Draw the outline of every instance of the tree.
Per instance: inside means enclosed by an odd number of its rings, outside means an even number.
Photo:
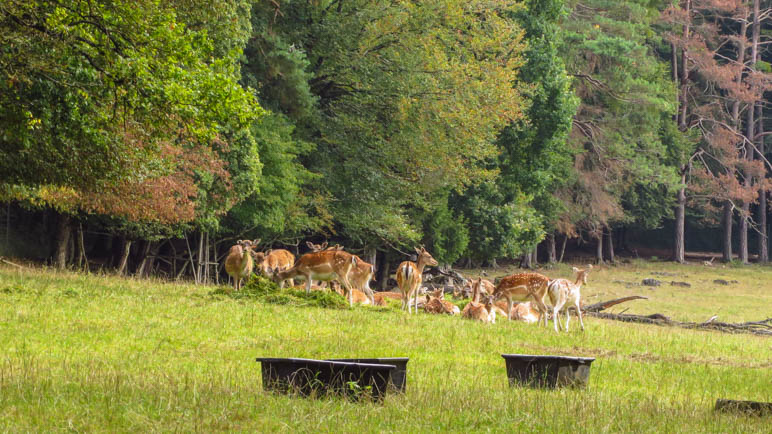
[[[576,202],[569,206],[574,214],[563,219],[574,223],[577,228],[588,231],[598,242],[598,260],[602,261],[602,234],[616,224],[645,219],[638,211],[665,210],[654,206],[641,207],[640,199],[648,196],[630,194],[645,189],[672,191],[678,184],[678,178],[673,166],[666,161],[667,141],[661,134],[671,132],[662,125],[669,121],[667,115],[676,111],[674,86],[669,82],[666,66],[656,55],[661,40],[652,30],[654,11],[646,4],[631,1],[619,2],[592,1],[572,4],[570,17],[562,23],[564,34],[561,50],[569,72],[574,78],[574,89],[582,101],[573,120],[570,142],[578,154],[574,162],[578,181],[558,193],[564,200]],[[624,204],[637,206],[625,209]]]

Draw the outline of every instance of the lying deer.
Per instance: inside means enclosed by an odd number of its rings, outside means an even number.
[[[558,333],[558,325],[562,329],[560,322],[559,313],[565,310],[566,314],[566,325],[565,330],[568,331],[568,326],[570,318],[568,311],[568,304],[573,305],[576,309],[582,331],[584,331],[582,310],[580,306],[581,302],[581,298],[580,289],[583,283],[587,284],[587,276],[593,265],[589,265],[587,270],[583,270],[573,267],[573,270],[576,275],[576,281],[572,282],[566,279],[556,279],[550,282],[548,289],[549,298],[553,306],[552,312],[555,329]]]
[[[430,313],[455,315],[460,313],[460,309],[451,302],[444,300],[444,289],[436,289],[435,291],[426,294],[426,300],[423,307],[425,312]]]
[[[482,304],[480,301],[481,295],[481,278],[473,282],[473,291],[472,300],[467,304],[462,312],[462,317],[467,319],[478,320],[484,322],[495,323],[496,313],[496,309],[494,305],[494,297],[491,295],[484,296]]]
[[[402,262],[397,268],[396,277],[397,282],[403,297],[402,310],[407,309],[410,314],[411,312],[410,296],[414,296],[414,304],[416,313],[418,313],[418,289],[422,282],[422,274],[426,265],[435,266],[439,264],[423,246],[419,248],[414,249],[418,255],[417,263],[406,261]]]
[[[261,239],[257,239],[253,241],[247,240],[238,240],[236,245],[232,246],[225,261],[225,269],[228,275],[232,277],[234,281],[234,290],[239,291],[241,287],[241,280],[250,276],[253,270],[252,249],[256,247],[259,243]]]
[[[269,278],[273,278],[276,273],[287,270],[293,266],[295,262],[295,256],[289,251],[282,249],[276,249],[265,252],[258,252],[254,254],[256,264],[258,269],[264,275]],[[290,279],[290,286],[294,286],[294,281]]]
[[[511,314],[514,301],[522,301],[533,300],[536,305],[536,309],[540,312],[540,317],[544,317],[544,325],[547,326],[547,308],[544,301],[547,292],[547,288],[550,281],[547,277],[537,273],[519,273],[502,278],[499,283],[495,288],[493,295],[496,301],[506,297],[508,303],[506,312],[510,313],[507,318],[512,319]]]

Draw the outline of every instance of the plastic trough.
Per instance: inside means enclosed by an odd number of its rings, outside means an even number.
[[[543,355],[507,354],[501,354],[506,362],[506,368],[510,386],[516,385],[543,388],[569,387],[584,388],[588,384],[591,363],[596,359],[592,358]]]
[[[743,413],[748,415],[763,416],[772,416],[772,402],[745,401],[739,400],[717,399],[715,407],[716,411],[726,412]]]
[[[391,371],[390,382],[396,392],[404,393],[406,388],[406,376],[407,364],[410,358],[404,357],[400,358],[368,358],[346,359],[327,359],[325,360],[348,362],[354,363],[379,364],[393,365],[396,367]]]
[[[297,393],[304,396],[319,396],[331,393],[346,396],[350,398],[357,399],[367,396],[376,401],[383,400],[391,382],[391,372],[397,368],[392,364],[355,363],[339,361],[292,358],[257,358],[261,365],[263,384],[263,389],[283,393]]]

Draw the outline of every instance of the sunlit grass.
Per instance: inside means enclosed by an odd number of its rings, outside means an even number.
[[[768,432],[771,419],[717,414],[712,409],[717,397],[772,401],[772,339],[747,335],[734,335],[586,319],[586,332],[559,333],[532,325],[501,321],[491,326],[446,316],[408,315],[393,309],[331,309],[264,304],[248,298],[234,299],[210,287],[34,270],[0,269],[0,431],[76,430],[81,431],[210,431],[217,430],[274,431],[483,431]],[[761,267],[712,269],[706,267],[638,263],[594,270],[584,292],[590,302],[636,293],[651,297],[613,308],[643,314],[659,312],[680,320],[703,320],[716,313],[725,321],[757,320],[772,316],[772,299],[764,284],[771,271]],[[388,397],[382,405],[335,399],[306,400],[263,392],[256,356],[329,358],[334,357],[410,357],[406,395]],[[508,387],[501,353],[565,354],[595,357],[588,389],[543,391]],[[646,277],[659,278],[664,284],[653,290],[642,287],[627,288],[614,280],[638,282]],[[571,274],[566,265],[544,273],[554,277]],[[692,288],[671,287],[670,280],[691,282]],[[726,287],[711,282],[718,278],[740,282]],[[652,275],[656,272],[680,273],[676,276]]]

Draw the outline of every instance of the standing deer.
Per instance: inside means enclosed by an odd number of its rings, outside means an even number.
[[[276,273],[287,270],[293,266],[295,262],[295,256],[287,250],[283,249],[277,249],[264,252],[258,252],[254,254],[256,266],[261,273],[267,277],[272,279]],[[294,286],[294,281],[290,280],[290,286]]]
[[[253,267],[253,261],[251,251],[260,243],[260,238],[253,241],[247,240],[238,240],[236,245],[232,246],[225,261],[225,269],[228,275],[232,277],[234,281],[234,290],[239,291],[241,287],[241,279],[246,278],[252,273]]]
[[[547,326],[547,308],[544,301],[550,279],[538,273],[519,273],[502,278],[499,283],[495,288],[493,296],[497,300],[506,298],[508,303],[507,307],[508,319],[512,319],[511,314],[514,301],[525,301],[531,299],[535,302],[537,308],[544,320],[544,325]]]
[[[553,319],[556,333],[559,326],[562,329],[560,322],[559,313],[565,310],[566,314],[566,325],[565,330],[568,331],[568,326],[570,318],[568,310],[568,303],[572,304],[576,309],[582,331],[584,331],[583,321],[583,317],[580,305],[581,299],[580,289],[583,283],[587,284],[587,276],[593,265],[589,265],[587,271],[573,267],[573,270],[576,275],[576,279],[573,283],[566,279],[556,279],[550,282],[548,289],[549,298],[553,306]]]
[[[276,273],[273,280],[283,288],[284,281],[295,278],[301,278],[305,280],[306,293],[310,293],[312,280],[330,281],[337,278],[341,283],[347,293],[347,297],[351,306],[353,307],[352,286],[349,280],[349,275],[352,269],[357,264],[357,259],[355,256],[343,251],[331,250],[324,250],[324,251],[308,253],[300,257],[293,267],[287,270]]]
[[[402,262],[397,268],[396,277],[397,282],[403,297],[402,310],[407,309],[411,314],[410,295],[414,296],[414,304],[416,313],[418,313],[418,290],[422,282],[422,274],[426,265],[435,266],[439,264],[423,246],[420,248],[414,248],[418,255],[417,263],[406,261]]]
[[[374,293],[370,286],[370,282],[375,274],[375,266],[364,261],[356,255],[352,255],[356,258],[356,263],[352,268],[349,275],[349,280],[353,288],[365,294],[369,300],[371,304],[375,305]]]

